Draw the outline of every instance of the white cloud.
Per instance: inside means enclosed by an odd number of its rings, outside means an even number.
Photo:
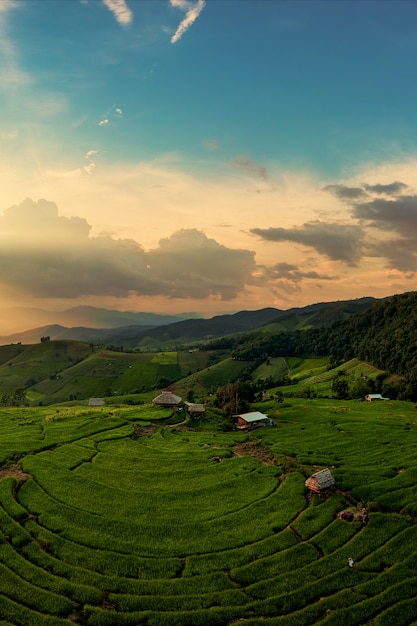
[[[123,25],[127,25],[131,23],[133,19],[133,15],[132,12],[127,5],[125,0],[103,0],[103,2],[107,7],[114,15],[116,19],[119,23]]]
[[[111,119],[114,120],[119,120],[122,118],[123,114],[122,109],[119,107],[114,106],[116,105],[112,105],[106,112],[101,115],[102,119],[98,122],[99,126],[110,124]]]
[[[203,9],[205,5],[205,0],[199,0],[194,4],[187,0],[170,0],[171,5],[184,11],[186,11],[185,17],[181,22],[171,39],[171,43],[175,43],[179,41],[185,32],[195,21],[199,16]]]

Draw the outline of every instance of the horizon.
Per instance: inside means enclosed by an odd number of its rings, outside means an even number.
[[[125,316],[153,316],[157,318],[173,318],[165,322],[160,322],[155,325],[168,325],[180,321],[204,319],[209,320],[215,317],[232,316],[241,313],[252,313],[271,308],[280,311],[288,311],[329,304],[334,304],[371,299],[380,300],[371,296],[363,296],[349,300],[322,301],[312,302],[307,305],[291,307],[286,309],[277,307],[262,307],[255,309],[243,309],[205,316],[195,312],[181,312],[176,314],[164,313],[157,313],[150,311],[140,311],[109,309],[87,305],[79,305],[65,309],[53,311],[39,308],[15,307],[8,310],[14,320],[14,326],[8,326],[0,332],[0,337],[4,339],[12,338],[16,335],[28,333],[52,326],[59,326],[65,328],[73,328],[82,327],[94,329],[110,329],[119,327],[146,324],[147,322],[133,321],[118,326],[114,320],[120,315]],[[77,320],[76,315],[81,311],[86,317]],[[38,323],[31,326],[29,320],[37,319]],[[98,315],[107,314],[107,318],[94,317],[94,314]],[[384,298],[394,297],[401,294],[392,294]],[[114,321],[112,325],[109,320]]]
[[[417,5],[403,0],[280,1],[192,0],[59,0],[5,0],[0,4],[1,70],[0,172],[2,177],[0,232],[2,247],[1,296],[4,328],[18,320],[6,311],[17,307],[64,311],[77,306],[178,316],[189,310],[204,318],[271,307],[284,310],[325,302],[384,297],[416,290],[417,250],[417,128],[414,121],[417,87],[412,80],[417,42],[414,31]]]

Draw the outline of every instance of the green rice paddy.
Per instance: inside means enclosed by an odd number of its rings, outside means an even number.
[[[417,623],[417,486],[417,413],[414,404],[402,402],[373,403],[291,399],[291,403],[258,405],[274,418],[275,424],[246,434],[239,431],[222,432],[205,428],[204,422],[173,426],[163,425],[169,411],[148,406],[2,409],[0,415],[0,626],[128,625],[135,626],[219,626],[240,623],[251,626],[280,625],[404,626]],[[327,498],[311,497],[303,484],[307,476],[328,466],[336,480],[336,491]],[[370,513],[366,526],[357,515],[352,523],[339,519],[337,513],[349,510],[358,514],[364,505]],[[138,433],[137,424],[154,424]],[[173,358],[167,353],[163,358],[168,367]],[[346,567],[351,556],[355,567]]]

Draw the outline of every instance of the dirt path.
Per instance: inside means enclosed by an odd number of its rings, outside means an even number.
[[[17,483],[21,483],[31,478],[30,474],[24,473],[20,466],[16,464],[12,464],[5,468],[0,471],[0,479],[5,478],[12,477],[16,479]]]

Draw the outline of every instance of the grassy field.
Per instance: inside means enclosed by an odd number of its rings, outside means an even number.
[[[147,405],[137,406],[9,408],[0,411],[0,626],[62,626],[71,624],[153,626],[227,625],[239,622],[250,626],[316,624],[394,626],[417,624],[416,582],[417,548],[417,454],[417,413],[414,404],[402,402],[367,402],[293,398],[279,404],[272,400],[254,407],[273,417],[276,424],[247,433],[214,429],[215,412],[208,411],[207,420],[169,426],[171,411]],[[327,498],[310,497],[303,483],[307,477],[323,467],[329,467],[336,481],[336,490]],[[369,510],[369,523],[341,521],[336,514],[347,509],[357,514],[363,505]],[[171,352],[155,359],[157,365],[176,365]],[[355,561],[353,569],[346,566],[349,557]]]

